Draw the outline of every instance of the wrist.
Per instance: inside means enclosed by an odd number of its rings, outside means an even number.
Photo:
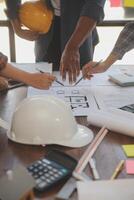
[[[65,50],[71,51],[75,51],[79,50],[79,46],[73,42],[72,43],[71,41],[67,43],[65,47]]]
[[[24,72],[23,75],[20,76],[24,78],[20,78],[23,79],[21,81],[28,85],[29,85],[32,80],[32,73],[26,72]]]
[[[110,54],[103,63],[104,63],[105,67],[107,67],[107,68],[111,66],[113,64],[118,60],[118,57],[116,55],[112,54]]]

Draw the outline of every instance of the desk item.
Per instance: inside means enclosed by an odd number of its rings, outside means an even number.
[[[92,66],[92,68],[94,68],[98,66],[102,61],[102,58],[101,60]],[[84,77],[83,76],[73,85],[76,86]]]
[[[82,181],[77,182],[78,195],[78,199],[81,200],[90,200],[88,199],[95,200],[134,200],[134,180],[132,179],[122,179],[118,180],[114,180],[94,181],[90,181],[80,182]]]
[[[50,95],[55,96],[61,99],[62,99],[70,105],[72,111],[74,116],[87,116],[90,110],[98,109],[94,98],[93,93],[91,88],[85,89],[87,88],[72,87],[60,86],[56,87],[52,86],[49,90],[41,90],[30,87],[28,87],[28,96],[43,95]]]
[[[92,180],[90,176],[86,175],[85,172],[78,173],[75,171],[73,171],[73,176],[76,180],[83,181]]]
[[[117,166],[113,174],[110,179],[112,180],[116,178],[121,171],[123,167],[124,163],[124,160],[121,160],[119,164]]]
[[[72,176],[65,184],[61,189],[56,196],[56,200],[68,200],[69,199],[71,195],[74,191],[76,188],[76,181]]]
[[[96,136],[92,142],[86,150],[78,162],[78,163],[74,171],[75,172],[77,173],[81,173],[84,169],[91,158],[97,149],[97,148],[100,144],[106,135],[108,131],[107,129],[104,128],[106,127],[102,127],[101,129]]]
[[[115,74],[109,75],[111,81],[112,81],[118,85],[124,87],[130,86],[134,86],[134,75],[127,73],[118,73],[120,74]]]
[[[37,193],[43,192],[47,190],[48,189],[50,189],[60,183],[61,181],[66,180],[71,176],[72,172],[76,166],[77,162],[75,159],[66,154],[62,152],[57,150],[52,150],[47,156],[36,161],[28,167],[28,170],[34,178],[36,182],[36,185],[34,189]]]
[[[96,167],[96,162],[94,158],[91,158],[89,161],[90,166],[92,171],[94,180],[99,180],[100,178],[99,174]]]
[[[122,88],[117,86],[108,86],[104,87],[94,87],[93,90],[95,97],[96,100],[100,109],[107,110],[110,108],[120,108],[127,105],[132,104],[134,103],[134,96],[133,87]]]
[[[80,174],[74,172],[73,175],[74,176],[70,178],[64,185],[61,189],[56,196],[56,199],[58,200],[63,199],[61,200],[65,199],[63,200],[68,200],[69,198],[76,189],[76,180],[83,181],[87,181],[91,180],[90,177],[83,172]]]
[[[122,145],[123,149],[127,156],[128,157],[134,157],[134,144],[130,144],[132,145]]]
[[[9,125],[8,122],[7,122],[4,120],[0,118],[0,127],[4,128],[5,129],[9,129]]]
[[[119,109],[132,113],[134,113],[134,104],[129,104],[131,105],[126,105],[120,108]]]
[[[134,119],[134,115],[130,113],[117,109],[109,109],[109,111],[97,110],[93,112],[89,112],[87,120],[88,120],[89,124],[100,127],[104,126],[108,128],[110,130],[119,133],[127,135],[134,137],[134,125],[133,121]]]
[[[54,81],[63,86],[64,86],[64,84],[57,80]]]
[[[16,88],[24,86],[28,86],[26,84],[21,82],[17,81],[11,79],[11,80],[8,81],[8,86],[7,90],[15,89]]]
[[[134,8],[134,2],[131,0],[124,0],[123,2],[123,6],[127,8]]]
[[[134,160],[126,160],[126,161],[125,165],[127,174],[134,174]]]
[[[7,171],[6,175],[1,178],[0,179],[0,199],[5,200],[17,200],[21,199],[21,197],[25,195],[26,196],[25,194],[35,186],[35,182],[33,178],[28,172],[26,168],[20,165],[18,165],[14,167],[13,170],[11,170]],[[22,199],[24,200],[24,198]]]

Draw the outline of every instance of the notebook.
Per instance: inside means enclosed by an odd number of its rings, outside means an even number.
[[[109,75],[109,76],[110,79],[108,79],[115,83],[123,87],[132,86],[134,86],[134,74],[126,73],[117,73],[119,74],[115,74]]]
[[[119,180],[115,180],[97,181],[92,181],[77,182],[78,196],[79,198],[77,199],[82,200],[90,200],[88,199],[95,200],[134,200],[134,180],[132,179],[117,179]]]

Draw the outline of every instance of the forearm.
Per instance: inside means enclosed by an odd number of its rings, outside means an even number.
[[[72,35],[68,42],[66,46],[66,48],[76,49],[80,48],[80,47],[87,38],[90,33],[91,33],[94,28],[95,28],[96,24],[95,20],[91,19],[90,18],[85,16],[81,16]]]
[[[5,0],[6,5],[7,9],[7,12],[6,10],[7,14],[7,15],[9,19],[13,19],[17,18],[20,4],[21,4],[21,0]]]
[[[19,81],[23,82],[27,84],[28,82],[28,78],[29,80],[30,73],[26,72],[22,70],[18,69],[10,64],[8,63],[4,69],[2,70],[1,70],[0,74],[5,77],[13,79]]]
[[[122,59],[122,58],[124,55],[126,53],[132,49],[134,48],[134,22],[129,22],[131,23],[126,24],[122,31],[121,32],[112,51],[112,54],[116,54],[118,57],[118,59]]]
[[[106,69],[107,69],[119,59],[117,55],[112,53],[103,61],[103,63],[104,65]]]

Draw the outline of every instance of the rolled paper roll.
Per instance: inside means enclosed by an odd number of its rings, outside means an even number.
[[[95,126],[100,127],[104,126],[108,129],[112,131],[126,135],[128,135],[134,137],[134,122],[133,124],[134,118],[134,114],[132,113],[128,113],[128,112],[117,109],[111,109],[111,113],[109,109],[109,111],[104,111],[100,110],[92,112],[89,112],[87,119],[89,123]]]

